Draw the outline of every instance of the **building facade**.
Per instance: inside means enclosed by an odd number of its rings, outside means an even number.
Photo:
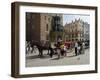
[[[83,23],[84,29],[84,41],[89,41],[90,38],[90,34],[89,36],[90,32],[90,24],[89,24],[86,22]]]
[[[40,14],[40,26],[37,27],[40,27],[40,40],[45,40],[43,41],[49,40],[50,37],[49,36],[51,28],[52,28],[51,25],[52,16],[48,14]]]
[[[83,21],[80,19],[76,20],[76,18],[74,22],[73,20],[72,22],[67,24],[66,22],[64,29],[65,31],[65,40],[70,41],[74,41],[79,40],[77,41],[87,40],[85,39],[89,40],[89,24],[88,23]]]
[[[26,13],[26,40],[29,41],[36,40],[34,41],[38,41],[45,40],[43,41],[50,40],[50,32],[52,31],[61,30],[61,26],[59,26],[63,24],[62,17],[61,15],[57,14],[42,13]]]
[[[39,38],[40,34],[40,27],[37,26],[40,26],[40,19],[39,21],[40,17],[40,14],[36,13],[26,13],[26,41],[32,41],[34,39],[36,41],[40,40],[40,36]]]

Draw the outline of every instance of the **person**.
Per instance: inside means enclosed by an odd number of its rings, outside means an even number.
[[[61,44],[57,44],[57,49],[56,49],[58,57],[59,60],[60,58],[61,52],[60,45]]]
[[[75,54],[77,57],[77,52],[78,44],[76,40],[75,45]]]
[[[63,57],[64,53],[64,44],[62,43],[60,47],[61,51],[61,54]]]
[[[81,54],[81,47],[78,43],[77,51],[77,55]]]
[[[83,40],[82,47],[82,53],[85,54],[85,44]]]
[[[64,45],[64,56],[67,56],[67,47],[68,46]]]
[[[78,54],[81,54],[82,52],[82,42],[80,40],[78,43]]]
[[[62,39],[60,38],[57,39],[57,44],[61,45],[62,41]]]
[[[31,49],[31,44],[29,40],[26,44],[26,53],[28,54]]]
[[[49,46],[50,52],[50,54],[49,54],[52,59],[54,53],[53,48],[50,42]]]
[[[60,47],[61,51],[61,55],[64,56],[66,56],[67,48],[66,44],[62,43]]]

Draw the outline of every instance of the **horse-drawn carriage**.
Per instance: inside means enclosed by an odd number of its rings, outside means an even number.
[[[75,43],[71,41],[67,41],[64,43],[67,48],[68,49],[69,49],[73,48]]]
[[[43,52],[45,50],[47,50],[47,56],[48,54],[51,58],[54,54],[58,54],[58,57],[60,53],[61,55],[62,51],[61,50],[63,49],[60,48],[61,44],[56,43],[52,43],[49,41],[34,41],[32,40],[31,42],[27,42],[26,51],[27,53],[30,49],[31,47],[31,52],[32,54],[35,49],[35,46],[37,48],[39,52],[39,56],[42,57],[44,55]],[[66,48],[67,48],[67,47],[66,46]],[[28,49],[27,50],[27,48],[28,48]]]

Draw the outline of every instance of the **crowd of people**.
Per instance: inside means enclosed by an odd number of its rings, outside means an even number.
[[[76,56],[80,54],[84,54],[85,52],[85,42],[83,41],[79,41],[77,40],[73,42],[70,42],[68,45],[67,42],[63,42],[60,38],[57,40],[56,46],[57,50],[58,58],[60,58],[60,56],[67,56],[68,49],[69,50],[70,50],[74,49],[75,55]]]
[[[76,41],[75,44],[75,54],[76,56],[80,54],[84,54],[85,52],[85,42],[83,41]]]

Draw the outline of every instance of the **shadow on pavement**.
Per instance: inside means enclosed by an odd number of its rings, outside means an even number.
[[[59,60],[59,58],[52,58],[54,59],[50,59],[53,60]]]
[[[32,56],[27,56],[26,59],[37,59],[38,58],[42,59],[51,58],[49,57],[51,56],[47,55],[42,56],[36,55]]]

